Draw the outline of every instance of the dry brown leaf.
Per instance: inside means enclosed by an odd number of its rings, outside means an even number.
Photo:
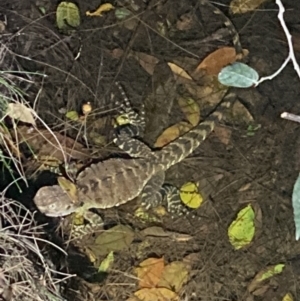
[[[35,128],[23,126],[17,128],[17,132],[19,144],[24,143],[28,144],[30,148],[36,155],[40,157],[45,156],[51,156],[52,158],[56,158],[59,162],[64,162],[64,157],[62,152],[55,139],[51,133],[47,130],[39,130]],[[71,158],[81,160],[87,160],[90,156],[90,152],[81,144],[77,142],[73,139],[61,134],[57,132],[53,132],[57,139],[60,143],[67,160]],[[15,134],[13,131],[12,133],[13,137]]]
[[[190,13],[187,13],[180,16],[179,20],[177,20],[176,24],[176,28],[181,31],[184,31],[189,30],[193,27],[194,23],[194,19],[193,18],[194,14]]]
[[[190,130],[193,126],[191,124],[182,121],[166,129],[157,139],[154,145],[155,147],[159,148],[164,146],[173,141],[182,135]]]
[[[157,286],[157,284],[160,280],[165,266],[164,263],[164,259],[162,258],[149,258],[140,263],[139,267],[135,268],[135,274],[136,272],[138,279],[139,277],[139,287],[142,288],[152,288]]]
[[[26,123],[28,123],[35,126],[36,124],[33,116],[34,116],[33,112],[35,111],[21,103],[9,103],[8,106],[6,113],[6,115],[7,115],[13,119],[16,119]]]
[[[192,97],[198,103],[201,108],[203,107],[205,108],[211,106],[215,107],[223,98],[226,93],[228,88],[220,84],[216,76],[212,75],[207,75],[201,78],[201,83],[199,79],[198,82],[200,83],[191,82],[185,83],[184,85],[188,92]]]
[[[198,104],[191,98],[178,97],[178,103],[180,108],[184,114],[187,120],[194,126],[198,125],[198,124],[200,120],[200,109]]]
[[[169,62],[168,61],[168,65],[172,71],[176,79],[177,76],[182,77],[187,79],[192,80],[192,78],[184,69],[177,65],[173,63]]]
[[[183,262],[178,261],[174,261],[165,267],[161,276],[161,278],[157,285],[159,287],[163,287],[175,290],[175,292],[179,292],[183,286],[188,280],[189,269],[188,269],[186,264]]]
[[[138,299],[140,301],[179,301],[179,296],[174,292],[166,288],[153,288],[149,289],[145,288],[134,293],[134,294]]]
[[[254,278],[250,283],[247,288],[250,293],[254,292],[255,291],[265,285],[264,281],[282,272],[282,271],[285,266],[284,264],[279,264],[275,265],[272,265],[265,268],[258,272]]]
[[[247,12],[252,11],[256,9],[263,3],[268,1],[270,0],[232,0],[230,4],[230,9],[231,13],[236,14],[242,14]]]
[[[7,128],[4,127],[0,125],[0,144],[2,148],[2,149],[7,148],[9,149],[12,154],[18,158],[24,158],[24,154],[20,152],[19,148],[16,146],[11,136],[11,135],[7,129]]]
[[[198,66],[193,74],[199,72],[199,70],[206,70],[207,74],[212,75],[216,75],[220,72],[222,68],[236,61],[236,51],[234,47],[225,47],[218,49],[207,56]]]
[[[86,14],[86,16],[102,16],[103,13],[111,10],[115,8],[112,4],[108,3],[105,3],[101,5],[93,12],[87,11]]]
[[[233,119],[239,122],[239,123],[244,122],[247,124],[250,122],[254,121],[254,119],[250,112],[249,111],[242,103],[237,101],[238,102],[235,102],[232,108],[232,111]]]
[[[145,229],[140,232],[141,235],[145,236],[164,237],[169,237],[174,240],[177,241],[187,241],[192,239],[192,236],[184,234],[174,232],[170,231],[167,231],[160,227],[157,227],[153,226],[155,227],[150,227]]]
[[[197,263],[198,261],[199,263],[200,257],[199,253],[190,253],[190,254],[184,257],[183,260],[183,261],[188,269],[191,270],[193,265]]]
[[[155,67],[159,61],[156,57],[149,55],[145,53],[139,52],[130,52],[129,57],[131,56],[138,60],[139,63],[144,70],[151,75],[153,75]]]
[[[114,49],[110,52],[112,57],[112,58],[116,59],[120,59],[124,54],[124,50],[120,48],[116,48]]]
[[[228,145],[230,141],[232,132],[230,128],[223,127],[219,126],[216,126],[214,130],[215,135],[219,138],[218,139],[225,145]]]
[[[252,183],[248,182],[250,183],[247,183],[242,186],[238,189],[238,192],[243,192],[247,190],[251,187]]]

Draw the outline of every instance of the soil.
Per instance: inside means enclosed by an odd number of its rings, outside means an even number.
[[[254,88],[236,90],[239,100],[250,112],[259,128],[250,135],[248,125],[235,121],[222,126],[232,133],[228,144],[222,143],[216,134],[211,135],[193,155],[171,169],[167,175],[167,180],[177,185],[190,181],[204,181],[209,187],[205,202],[196,212],[202,218],[198,220],[180,217],[173,219],[165,217],[162,227],[167,230],[192,235],[192,240],[181,242],[160,238],[152,238],[148,248],[144,249],[143,258],[164,256],[166,261],[182,260],[187,254],[196,253],[199,258],[194,262],[192,277],[184,287],[182,300],[207,300],[238,301],[281,300],[288,291],[299,301],[299,288],[300,266],[299,262],[300,246],[295,240],[295,231],[291,199],[293,187],[299,171],[299,124],[279,118],[282,112],[300,113],[300,90],[299,79],[291,63],[278,76]],[[173,101],[179,89],[164,62],[180,59],[198,63],[210,53],[221,46],[231,45],[230,35],[204,43],[204,39],[214,36],[217,30],[224,27],[222,19],[211,13],[209,8],[201,8],[194,0],[176,1],[150,1],[147,5],[142,1],[136,2],[140,13],[138,23],[118,21],[112,12],[103,13],[102,17],[87,17],[84,12],[96,10],[100,1],[77,1],[82,17],[81,25],[69,34],[60,33],[55,24],[56,1],[32,0],[2,0],[0,4],[2,19],[6,16],[8,22],[6,31],[15,54],[25,70],[44,74],[48,77],[34,76],[34,85],[30,88],[28,100],[51,128],[62,130],[66,125],[63,112],[80,111],[83,103],[90,102],[95,112],[95,119],[114,109],[109,97],[115,80],[120,82],[131,102],[138,108],[145,102],[147,121],[145,141],[151,145],[159,133],[178,118]],[[245,14],[229,16],[239,33],[242,46],[250,51],[246,64],[256,69],[261,76],[269,75],[278,69],[288,55],[288,46],[277,17],[277,6],[272,2],[268,2],[256,10]],[[137,245],[133,245],[129,250],[117,252],[112,273],[100,284],[87,285],[77,281],[71,283],[66,295],[73,293],[72,298],[91,300],[125,300],[137,289],[132,267],[138,265],[141,259],[137,254]],[[257,232],[251,245],[240,251],[235,251],[228,241],[227,229],[239,211],[250,202],[261,214]],[[289,0],[284,3],[286,9],[285,20],[294,37],[296,56],[300,59],[300,33],[299,16],[300,2]],[[284,271],[266,283],[264,287],[254,293],[249,293],[246,289],[256,274],[267,267],[279,263],[286,264]],[[133,51],[146,53],[160,60],[153,75],[148,74],[134,56]],[[126,207],[110,210],[113,223],[121,221],[140,228],[138,223]],[[174,30],[177,20],[190,13],[199,23],[189,30]],[[84,144],[83,131],[73,130],[68,127],[68,135]],[[153,95],[158,94],[157,83],[165,85],[164,96],[156,99]],[[228,16],[229,0],[217,6]],[[107,136],[110,128],[110,121],[106,121],[101,134]],[[161,28],[168,28],[167,19],[171,22],[169,34],[165,37]],[[115,6],[130,5],[125,1],[118,1]],[[107,150],[106,146],[100,149],[102,156]]]

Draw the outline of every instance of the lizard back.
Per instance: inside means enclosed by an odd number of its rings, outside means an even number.
[[[152,163],[154,158],[142,159],[130,159],[112,158],[96,164],[93,164],[83,170],[78,176],[76,184],[78,188],[78,196],[80,201],[84,203],[85,209],[94,208],[99,208],[103,209],[118,206],[127,202],[133,199],[139,195],[145,185],[156,172],[156,165]]]

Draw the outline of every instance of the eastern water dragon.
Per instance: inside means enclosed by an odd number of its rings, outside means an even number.
[[[144,124],[138,120],[135,112],[133,112],[128,104],[125,108],[125,112],[131,122],[129,126],[125,126],[118,129],[116,138],[113,140],[118,146],[132,157],[128,159],[122,158],[112,158],[89,166],[79,173],[76,180],[77,193],[76,200],[71,198],[59,185],[50,186],[46,186],[39,189],[34,199],[37,208],[43,213],[48,216],[64,216],[74,212],[84,215],[90,208],[103,209],[115,207],[126,203],[141,195],[142,203],[147,209],[155,207],[161,204],[165,205],[170,213],[176,215],[180,215],[188,212],[188,208],[177,200],[177,198],[170,198],[164,193],[169,190],[163,187],[165,171],[191,154],[206,138],[213,130],[215,126],[222,118],[224,110],[228,109],[231,105],[235,96],[229,92],[216,111],[210,115],[207,119],[185,134],[161,149],[157,150],[152,150],[145,144],[142,141],[132,138],[139,133],[138,125]]]
[[[185,134],[161,149],[157,150],[152,150],[140,140],[136,139],[144,125],[144,116],[139,116],[132,110],[129,101],[121,90],[124,100],[124,104],[121,108],[121,113],[125,114],[128,118],[130,125],[120,127],[114,140],[115,144],[130,155],[130,159],[120,158],[113,158],[88,166],[78,174],[76,181],[77,192],[76,199],[70,198],[67,192],[58,185],[42,187],[35,196],[34,201],[38,209],[47,216],[65,216],[75,212],[86,217],[90,208],[103,209],[115,207],[126,203],[141,195],[142,205],[148,209],[163,204],[172,215],[179,215],[188,213],[190,209],[180,202],[179,198],[170,196],[170,189],[164,185],[165,171],[175,164],[180,162],[192,153],[206,138],[214,129],[215,125],[222,119],[224,111],[232,105],[234,97],[231,93],[227,94],[215,112],[210,115],[207,119]],[[238,35],[230,21],[227,18],[225,24],[233,34],[233,41],[237,52],[241,52],[241,47],[239,42]],[[175,191],[171,189],[173,196]],[[93,223],[93,219],[87,218]],[[202,0],[201,3],[208,3]]]

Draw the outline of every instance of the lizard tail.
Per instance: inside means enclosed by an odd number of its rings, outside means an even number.
[[[235,99],[235,93],[228,93],[216,111],[211,114],[206,120],[200,123],[194,128],[185,134],[174,141],[170,143],[157,153],[159,155],[157,158],[157,164],[160,165],[163,170],[166,170],[177,163],[181,161],[193,152],[207,137],[214,129],[216,124],[220,122],[223,117],[224,111],[228,110],[233,104]]]

